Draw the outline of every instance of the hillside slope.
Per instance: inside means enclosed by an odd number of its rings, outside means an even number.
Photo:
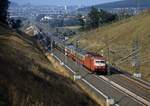
[[[119,1],[118,1],[107,3],[102,4],[94,5],[94,7],[99,8],[106,9],[121,8],[137,8],[137,4],[141,10],[142,9],[150,8],[150,1],[148,0],[121,0]],[[88,10],[89,11],[91,7],[84,7],[86,8],[77,9],[80,11],[87,11]]]
[[[133,73],[133,69],[134,70],[131,64],[132,62],[131,63],[132,58],[130,57],[124,60],[120,60],[132,53],[133,42],[137,37],[139,40],[140,45],[140,49],[141,67],[142,77],[148,81],[150,81],[150,72],[148,67],[150,67],[150,20],[150,11],[146,11],[138,16],[133,17],[126,20],[125,20],[109,25],[99,28],[93,31],[84,32],[77,36],[71,39],[70,42],[75,42],[77,38],[78,37],[79,37],[80,43],[80,47],[85,49],[100,53],[104,50],[104,53],[107,58],[107,56],[108,50],[106,46],[108,43],[111,52],[110,53],[110,57],[111,62],[118,64],[116,65],[118,66],[125,70],[127,70],[131,73]]]
[[[74,84],[71,80],[55,73],[55,69],[56,70],[39,49],[37,49],[35,43],[30,39],[28,39],[22,35],[17,34],[16,32],[9,29],[7,29],[7,26],[0,24],[0,105],[3,106],[94,106],[96,105],[87,95],[83,93],[79,87]]]
[[[148,0],[137,0],[139,1],[135,0],[119,0],[121,1],[111,2],[113,3],[108,3],[104,4],[96,5],[96,7],[103,8],[109,8],[107,7],[112,8],[137,8],[137,2],[138,4],[141,8],[149,8],[150,6],[150,1]]]

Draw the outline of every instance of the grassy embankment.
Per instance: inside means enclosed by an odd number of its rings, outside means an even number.
[[[0,24],[0,78],[0,87],[4,89],[5,87],[5,94],[7,94],[7,102],[4,101],[5,97],[2,95],[0,95],[0,99],[2,97],[0,100],[1,103],[11,106],[65,106],[92,106],[96,105],[87,95],[82,92],[80,88],[73,82],[69,79],[62,76],[62,75],[58,74],[59,70],[55,67],[47,59],[43,54],[37,47],[35,43],[32,38],[25,35],[20,35],[13,31],[7,28],[7,26]]]
[[[126,60],[120,60],[132,53],[133,42],[137,37],[138,36],[140,44],[140,56],[141,66],[142,78],[148,81],[150,81],[150,69],[149,71],[150,63],[150,18],[150,11],[147,11],[137,16],[114,23],[110,25],[107,25],[98,29],[80,33],[79,35],[71,39],[70,42],[75,42],[78,36],[80,39],[80,47],[81,47],[88,50],[100,53],[103,52],[100,50],[104,50],[104,54],[107,58],[108,49],[106,48],[108,47],[107,44],[109,45],[110,51],[110,60],[114,62],[122,69],[127,71],[131,73],[133,73],[133,69],[134,70],[131,64],[132,57],[131,59],[131,57],[124,59]]]

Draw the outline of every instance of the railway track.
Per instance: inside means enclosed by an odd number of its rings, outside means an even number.
[[[105,77],[112,81],[127,89],[136,94],[144,99],[148,101],[150,101],[150,87],[146,85],[145,85],[142,83],[140,83],[122,74],[116,74],[118,75],[109,76]]]
[[[150,98],[145,98],[143,94],[142,96],[140,95],[141,96],[137,95],[140,93],[137,94],[137,91],[135,94],[132,90],[132,93],[130,89],[129,91],[129,86],[128,89],[126,85],[126,87],[121,86],[119,82],[119,84],[114,82],[114,81],[111,80],[104,76],[99,76],[98,78],[102,79],[103,80],[107,83],[109,84],[117,90],[118,90],[122,92],[129,96],[130,96],[135,100],[138,102],[143,104],[144,105],[150,106],[150,104],[149,100],[146,100]],[[136,90],[140,91],[137,89],[136,89]]]
[[[83,76],[84,80],[93,86],[98,90],[103,92],[103,94],[107,95],[109,97],[114,98],[116,103],[122,106],[141,106],[145,105],[146,106],[150,106],[150,97],[149,92],[150,94],[149,87],[147,86],[142,86],[145,85],[140,83],[134,82],[134,81],[124,77],[120,74],[116,74],[109,76],[104,76],[93,74],[88,74],[89,72],[88,70],[80,66],[77,66],[75,62],[70,59],[67,58],[67,62],[68,61],[66,64],[70,69],[71,70],[75,72],[78,68],[80,70],[80,74]],[[64,55],[60,52],[56,50],[54,53],[58,58],[62,61],[66,60]]]

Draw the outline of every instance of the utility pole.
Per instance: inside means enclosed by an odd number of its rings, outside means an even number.
[[[107,52],[108,62],[108,75],[110,75],[110,50],[108,42],[106,44],[107,48]]]
[[[76,67],[77,67],[77,71],[76,74],[74,75],[74,80],[78,80],[81,79],[81,76],[79,72],[80,69],[78,68],[80,65],[79,65],[79,60],[78,59],[76,59]],[[76,41],[75,50],[76,50],[76,53],[75,53],[76,58],[77,58],[77,54],[79,51],[78,52],[79,40],[78,40],[78,37]],[[78,65],[79,65],[79,66]]]
[[[107,53],[107,74],[110,75],[110,49],[108,39],[108,35],[106,35],[104,39],[104,44],[105,42],[106,47],[107,51],[106,49]]]
[[[67,40],[65,36],[64,46],[65,48],[65,64],[67,64],[67,51],[66,44],[66,40]]]
[[[77,53],[79,52],[78,49],[79,44],[79,40],[77,38],[76,43],[76,55],[75,53],[76,59],[77,57]],[[77,58],[76,60],[76,66],[77,66],[78,68],[79,62]],[[77,68],[77,73],[79,73],[79,69]]]
[[[51,34],[51,45],[50,43],[51,50],[51,54],[53,57],[53,39]]]
[[[139,39],[138,35],[134,41],[133,39],[133,43],[132,47],[133,45],[132,50],[133,54],[134,53],[132,57],[132,64],[134,72],[133,75],[134,77],[141,78],[140,67],[141,66],[140,61],[140,51],[138,51],[140,47]],[[139,52],[134,52],[137,51]]]

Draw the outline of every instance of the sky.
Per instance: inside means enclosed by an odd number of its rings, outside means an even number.
[[[22,5],[23,4],[32,3],[30,4],[39,5],[84,5],[85,6],[98,4],[110,2],[117,1],[121,1],[119,0],[9,0],[15,2]]]

